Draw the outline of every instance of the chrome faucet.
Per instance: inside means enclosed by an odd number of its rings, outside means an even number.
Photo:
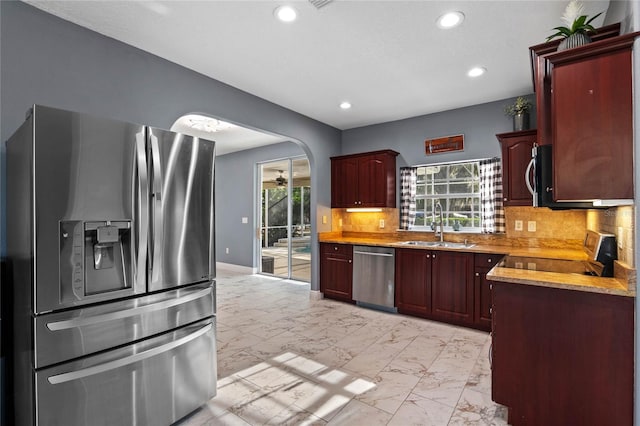
[[[434,216],[438,210],[439,208],[439,219],[440,231],[439,235],[440,239],[440,242],[444,242],[444,231],[443,214],[443,210],[442,205],[438,202],[437,202],[434,207]],[[436,236],[438,236],[437,227],[437,225],[434,231]]]

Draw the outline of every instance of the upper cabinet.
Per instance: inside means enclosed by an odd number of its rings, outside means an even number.
[[[372,152],[335,157],[331,158],[331,208],[389,207],[396,208],[396,160],[397,152],[390,150]]]
[[[524,176],[528,173],[531,175],[532,171],[528,166],[532,156],[532,150],[533,146],[536,141],[536,130],[528,130],[505,133],[496,135],[501,145],[503,182],[503,192],[504,196],[503,203],[506,206],[531,206],[533,202],[532,194],[526,186],[525,180],[531,176]]]
[[[632,50],[634,40],[638,33],[617,36],[618,24],[600,29],[592,44],[557,52],[554,43],[531,47],[537,104],[538,144],[551,144],[553,152],[553,197],[555,201],[594,200],[633,200],[633,157]]]

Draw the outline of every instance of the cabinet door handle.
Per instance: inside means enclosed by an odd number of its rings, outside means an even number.
[[[436,254],[435,253],[432,255],[434,260],[436,258]]]
[[[350,260],[349,258],[348,263],[350,263],[351,265],[352,261],[351,258]]]
[[[479,277],[480,275],[479,271],[478,273],[477,271],[475,274],[476,277]]]
[[[487,261],[488,263],[492,263],[492,259],[488,259]]]
[[[337,251],[338,249],[338,247],[336,246],[334,246],[334,250]]]
[[[492,308],[490,308],[489,311],[490,314],[494,313],[493,312]]]

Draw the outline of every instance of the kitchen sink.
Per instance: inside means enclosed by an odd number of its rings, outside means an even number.
[[[433,247],[454,248],[470,248],[475,246],[475,244],[459,243],[451,242],[429,241],[407,241],[400,243],[403,245],[417,246],[426,247]]]

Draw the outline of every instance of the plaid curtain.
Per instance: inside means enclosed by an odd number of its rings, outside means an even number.
[[[505,233],[505,217],[503,203],[501,160],[500,158],[480,160],[480,187],[481,201],[482,231],[485,233]]]
[[[400,185],[401,192],[400,207],[400,228],[404,230],[410,229],[415,224],[416,210],[416,192],[417,168],[413,167],[404,167],[400,169],[400,176],[401,180]]]

